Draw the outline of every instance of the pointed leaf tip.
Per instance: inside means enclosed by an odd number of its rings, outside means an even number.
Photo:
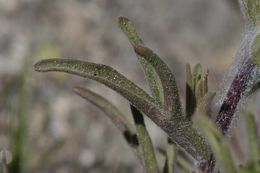
[[[152,95],[159,103],[159,104],[163,104],[163,96],[162,85],[159,78],[154,69],[150,64],[150,63],[145,60],[144,58],[137,55],[138,59],[144,70],[145,75],[149,84]],[[142,40],[139,36],[133,24],[128,18],[124,17],[119,17],[119,26],[120,28],[124,34],[128,39],[132,46],[134,47],[138,45],[144,45],[143,41]]]

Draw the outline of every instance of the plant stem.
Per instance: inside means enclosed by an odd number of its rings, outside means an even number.
[[[217,125],[221,130],[223,134],[226,134],[229,128],[238,104],[246,89],[249,78],[254,67],[255,66],[251,59],[252,58],[247,58],[238,71],[238,72],[235,77],[231,84],[230,88],[229,88],[221,107],[216,119],[216,123]]]

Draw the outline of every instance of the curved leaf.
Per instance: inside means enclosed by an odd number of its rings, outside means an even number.
[[[157,74],[152,66],[151,66],[149,62],[147,62],[144,58],[137,55],[138,59],[140,63],[143,68],[144,72],[149,84],[150,89],[154,98],[156,98],[162,105],[163,103],[163,94],[162,85],[160,80]],[[133,24],[128,18],[124,17],[119,17],[119,21],[118,22],[120,27],[122,31],[126,36],[133,47],[140,45],[144,45],[143,41],[139,36],[137,33]]]
[[[135,47],[135,49],[136,53],[144,58],[153,66],[161,81],[163,87],[164,97],[164,110],[170,112],[172,112],[173,116],[181,116],[182,114],[182,110],[179,97],[178,90],[174,77],[170,70],[164,62],[160,59],[158,55],[156,55],[153,51],[148,48],[139,45]]]
[[[145,124],[143,116],[141,112],[137,109],[134,106],[130,105],[131,110],[134,120],[136,126],[138,141],[139,141],[142,148],[142,151],[144,159],[146,170],[147,173],[159,173],[159,169],[157,163],[156,157],[154,151],[153,145],[149,134],[145,126]]]
[[[90,102],[102,110],[109,118],[114,124],[121,132],[124,137],[134,153],[137,157],[138,159],[142,161],[141,156],[139,152],[138,146],[139,146],[138,142],[133,125],[129,122],[125,116],[118,110],[116,106],[115,106],[109,101],[105,98],[100,95],[95,93],[91,91],[86,88],[80,87],[75,87],[74,90],[75,93],[84,99]]]
[[[111,88],[119,93],[130,101],[135,106],[139,105],[138,108],[142,106],[142,111],[148,115],[152,119],[156,122],[159,118],[157,115],[161,112],[156,101],[151,97],[144,91],[115,70],[108,66],[78,60],[66,59],[57,58],[55,59],[48,59],[40,61],[41,62],[36,63],[34,67],[36,71],[42,72],[55,71],[59,71],[68,73],[91,79],[95,80]]]
[[[129,131],[131,134],[135,133],[134,127],[132,125],[123,114],[122,112],[118,110],[116,106],[114,105],[109,101],[105,98],[98,94],[93,92],[86,88],[80,87],[75,87],[74,90],[75,93],[84,99],[90,102],[102,110],[108,116],[118,129],[124,133],[125,131]]]
[[[170,138],[183,148],[197,160],[205,160],[209,159],[211,153],[208,146],[207,142],[185,117],[181,116],[174,117],[173,115],[171,120],[165,117],[170,117],[171,113],[165,112],[159,107],[157,102],[140,88],[126,78],[115,70],[108,66],[75,60],[67,59],[46,59],[48,60],[43,60],[35,64],[35,70],[41,72],[56,71],[60,71],[81,76],[87,78],[95,80],[111,88],[119,93],[123,96],[132,104],[137,108],[144,113],[153,121],[167,133]]]

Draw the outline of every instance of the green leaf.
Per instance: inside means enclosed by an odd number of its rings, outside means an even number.
[[[177,158],[177,166],[179,167],[186,172],[190,173],[191,171],[192,173],[193,168],[191,164],[184,158],[182,157],[184,156],[178,155]]]
[[[59,71],[64,72],[95,80],[111,88],[119,93],[131,102],[135,106],[139,105],[138,108],[141,107],[142,111],[151,116],[150,118],[158,122],[158,119],[157,115],[160,114],[160,110],[158,107],[158,103],[144,91],[115,70],[108,66],[78,60],[66,59],[56,58],[58,59],[48,59],[40,61],[34,65],[35,70],[40,72]]]
[[[199,115],[199,114],[208,115],[210,117],[211,117],[210,114],[210,106],[212,101],[216,94],[217,93],[212,92],[208,92],[201,100],[199,104],[198,104],[196,108],[196,113],[194,114]]]
[[[260,0],[241,0],[241,9],[245,17],[246,21],[249,26],[258,26],[260,22]]]
[[[175,81],[167,66],[149,49],[145,47],[141,46],[137,46],[135,50],[141,56],[142,56],[151,63],[160,77],[162,83],[165,87],[169,93],[165,94],[166,96],[173,94],[173,100],[167,100],[167,102],[171,102],[174,107],[170,114],[166,116],[166,120],[162,127],[167,133],[171,139],[175,141],[178,145],[182,147],[196,159],[201,160],[208,160],[211,153],[205,140],[186,118],[183,116],[179,116],[181,111],[180,104],[178,104],[179,100],[177,89],[176,85],[174,85]],[[177,114],[174,114],[176,110]],[[165,112],[170,112],[169,110]],[[201,156],[200,158],[197,156]],[[171,119],[168,118],[171,117]]]
[[[245,164],[240,166],[239,169],[238,173],[258,173],[260,172],[260,168],[259,164],[257,165],[256,166],[255,162],[250,161]]]
[[[257,165],[260,159],[260,144],[259,135],[257,133],[257,127],[256,122],[252,113],[248,112],[247,114],[246,112],[246,124],[248,137],[249,143],[250,156],[251,160],[252,161]]]
[[[178,90],[175,80],[174,76],[173,75],[165,63],[160,59],[158,55],[156,55],[153,51],[146,47],[142,46],[136,46],[135,49],[136,53],[147,60],[154,68],[159,77],[162,84],[164,96],[164,110],[170,112],[172,112],[173,116],[182,116],[182,110],[179,97]]]
[[[186,64],[186,102],[185,113],[187,118],[190,119],[195,109],[196,105],[195,95],[192,89],[192,76],[190,64]]]
[[[15,123],[15,128],[11,128],[9,132],[10,138],[10,146],[11,146],[10,150],[12,153],[12,158],[11,162],[7,166],[8,172],[11,172],[20,173],[24,172],[25,166],[25,161],[27,158],[26,147],[28,143],[27,139],[29,131],[28,130],[28,119],[30,119],[32,107],[33,99],[32,101],[32,96],[33,88],[28,81],[31,77],[28,69],[29,65],[25,63],[17,78],[13,84],[14,84],[13,88],[12,88],[11,92],[15,92],[19,104],[15,104],[11,103],[10,108],[11,114],[18,119],[14,119],[17,123],[16,125]],[[30,150],[32,146],[30,146]]]
[[[174,169],[176,160],[177,153],[175,152],[177,152],[176,147],[174,143],[173,141],[172,143],[172,140],[168,138],[167,148],[166,153],[166,158],[164,166],[163,173],[174,173]]]
[[[139,151],[139,146],[138,142],[133,125],[131,124],[123,114],[112,103],[102,96],[91,91],[86,88],[80,87],[75,87],[74,90],[75,93],[84,99],[90,102],[102,110],[114,124],[121,132],[129,146],[130,146],[132,150],[139,160],[142,161]]]
[[[154,151],[153,145],[149,134],[145,126],[145,124],[143,116],[141,112],[133,106],[131,104],[131,110],[134,120],[136,127],[138,140],[140,143],[142,150],[145,164],[146,172],[149,173],[159,173],[159,169],[158,169],[156,157]]]
[[[202,68],[200,64],[196,64],[194,68],[192,73],[191,70],[190,64],[187,64],[186,67],[186,116],[188,119],[192,119],[191,118],[194,113],[196,109],[197,103],[198,105],[200,101],[208,90],[207,81],[208,75],[207,72],[203,78],[201,78],[202,72]]]
[[[259,68],[260,66],[260,34],[258,34],[254,39],[251,47],[252,53],[251,52],[253,63],[256,64]]]
[[[193,168],[191,163],[181,154],[178,154],[176,150],[177,150],[176,145],[175,147],[175,152],[174,157],[175,155],[174,159],[176,159],[172,162],[176,162],[176,166],[177,166],[182,170],[185,172],[189,172],[188,173],[192,172]],[[158,152],[166,157],[167,157],[167,150],[166,150],[163,148],[158,147]],[[166,164],[168,164],[168,160],[166,160],[166,162],[164,166],[164,169],[166,172],[165,168],[169,165]],[[170,144],[169,142],[168,144]]]
[[[163,91],[161,82],[158,75],[156,73],[154,69],[150,64],[150,63],[146,61],[143,57],[137,56],[140,63],[144,70],[145,75],[148,81],[153,97],[157,99],[157,101],[163,104]],[[135,29],[134,25],[130,20],[125,17],[119,17],[119,26],[124,34],[125,34],[132,46],[135,47],[139,45],[144,45],[143,41],[142,40],[137,33]]]
[[[35,64],[35,70],[42,72],[55,71],[59,71],[68,73],[76,75],[95,80],[111,88],[116,91],[123,96],[132,104],[139,110],[146,114],[149,118],[166,132],[170,138],[183,148],[197,160],[205,159],[205,160],[209,159],[211,154],[206,141],[200,134],[185,117],[181,116],[172,116],[172,120],[165,117],[170,117],[171,113],[163,111],[159,106],[157,101],[152,98],[144,91],[115,70],[108,66],[75,60],[67,59],[46,59],[48,60],[43,60]]]
[[[195,92],[196,87],[198,82],[201,78],[202,73],[202,69],[201,64],[196,64],[193,70],[192,77],[192,90]]]
[[[206,94],[207,94],[208,90],[208,83],[207,85],[208,77],[208,73],[206,73],[199,81],[198,79],[195,89],[195,93],[196,101],[197,105],[200,104],[201,101]]]
[[[89,89],[81,87],[75,87],[74,90],[75,93],[86,100],[90,102],[102,110],[109,118],[120,131],[124,133],[126,131],[127,131],[132,134],[136,133],[135,132],[134,128],[132,125],[123,114],[122,112],[118,110],[116,106],[112,104],[112,103],[102,96],[89,90]]]
[[[206,137],[207,138],[213,152],[218,161],[221,163],[226,172],[231,173],[236,173],[236,171],[232,157],[230,151],[226,142],[225,141],[224,136],[220,133],[215,125],[208,117],[204,115],[199,115],[201,116],[195,116],[195,122],[202,131],[203,133]]]

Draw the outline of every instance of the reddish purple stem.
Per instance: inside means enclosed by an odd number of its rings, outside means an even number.
[[[222,104],[219,112],[217,116],[216,123],[217,125],[221,130],[223,134],[226,134],[230,126],[231,122],[233,118],[238,104],[240,100],[246,89],[249,78],[252,71],[254,67],[254,65],[251,59],[249,58],[245,60],[245,61],[240,68],[234,79],[231,84],[230,88],[229,88],[223,103]]]
[[[221,129],[222,133],[225,134],[229,128],[239,102],[246,89],[249,78],[254,67],[254,65],[251,59],[246,59],[245,61],[240,68],[234,79],[231,84],[230,88],[229,88],[223,103],[222,104],[219,112],[217,116],[216,122],[217,126]],[[199,167],[202,172],[207,173],[212,173],[214,169],[216,163],[213,154],[210,159],[206,162],[200,163]]]
[[[211,173],[213,172],[215,167],[216,161],[213,155],[214,154],[211,154],[210,159],[208,161],[200,163],[199,166],[200,170],[204,173]]]

